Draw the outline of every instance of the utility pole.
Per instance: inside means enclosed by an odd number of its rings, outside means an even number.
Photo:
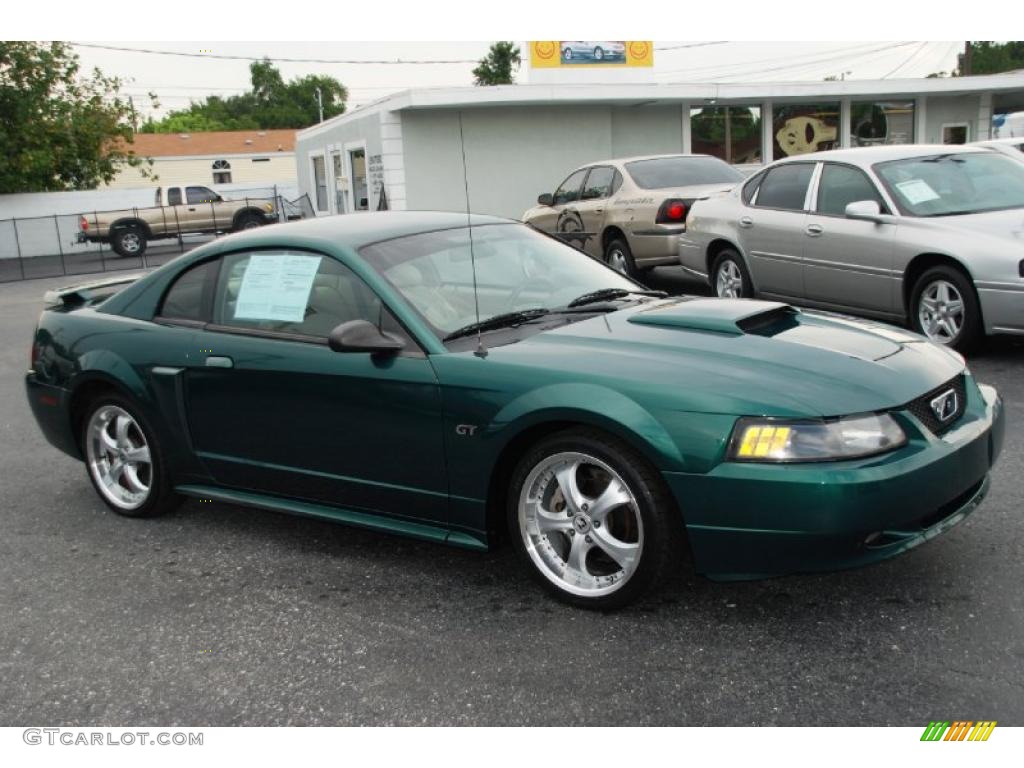
[[[315,91],[318,104],[319,116],[319,122],[323,123],[323,113],[322,92],[320,87],[316,87]]]
[[[971,41],[965,41],[964,53],[963,55],[960,76],[970,76],[972,73],[972,59],[973,49]]]

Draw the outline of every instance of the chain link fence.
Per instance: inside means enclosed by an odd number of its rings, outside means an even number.
[[[195,247],[231,231],[233,221],[218,221],[215,206],[210,202],[211,222],[203,226],[196,226],[177,220],[176,207],[121,209],[114,211],[84,211],[79,214],[16,218],[0,220],[0,283],[37,278],[153,267],[158,266]],[[151,240],[140,256],[123,256],[115,253],[107,242],[79,242],[80,221],[83,217],[93,226],[106,213],[131,211],[151,214],[159,209],[158,219],[166,222],[165,230],[169,236]],[[294,200],[287,200],[274,188],[254,189],[222,198],[230,202],[251,202],[255,205],[273,201],[279,222],[314,217],[314,211],[308,195],[303,195]]]

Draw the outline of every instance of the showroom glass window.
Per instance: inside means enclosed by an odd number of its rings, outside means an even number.
[[[878,203],[880,210],[887,212],[886,206],[875,186],[863,171],[852,166],[825,162],[818,185],[816,212],[825,215],[844,216],[846,207],[850,203],[870,200]]]
[[[914,101],[895,101],[893,102],[852,102],[850,113],[850,140],[853,147],[885,145],[909,144],[914,142]]]
[[[762,162],[761,149],[761,108],[756,106],[706,106],[690,110],[691,146],[694,153],[711,155],[731,164],[756,164]]]
[[[797,211],[803,211],[810,180],[813,174],[814,163],[786,163],[769,169],[758,187],[753,204],[758,207]]]
[[[773,108],[772,125],[774,159],[778,160],[782,158],[838,148],[840,143],[840,104],[836,102],[824,103],[779,105]]]
[[[993,105],[991,123],[991,139],[1002,138],[1024,137],[1024,96],[1016,95],[996,95],[993,100]]]

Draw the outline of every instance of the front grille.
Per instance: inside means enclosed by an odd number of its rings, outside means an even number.
[[[905,407],[927,427],[934,434],[941,434],[953,426],[963,415],[966,405],[966,394],[965,379],[963,375],[959,375],[949,381],[908,403]],[[931,403],[935,398],[951,389],[956,392],[957,406],[952,416],[945,421],[941,420],[931,407]]]

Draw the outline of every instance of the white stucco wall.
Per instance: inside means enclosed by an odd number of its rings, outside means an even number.
[[[143,177],[138,168],[125,167],[111,183],[104,188],[123,189],[160,185],[164,186],[193,183],[208,185],[213,185],[212,163],[216,160],[222,159],[230,162],[231,184],[242,184],[258,182],[268,185],[294,183],[296,178],[296,166],[294,153],[288,152],[276,152],[266,154],[155,158],[151,170],[159,178],[155,181]]]

